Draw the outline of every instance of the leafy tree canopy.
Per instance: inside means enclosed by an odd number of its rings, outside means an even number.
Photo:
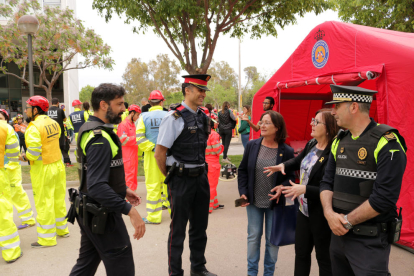
[[[91,86],[92,85],[88,85],[84,87],[80,90],[79,96],[79,100],[82,102],[87,101],[90,103],[91,103],[91,95],[95,87]]]
[[[336,0],[338,7],[339,15],[342,20],[357,24],[405,32],[414,32],[414,1],[410,0],[352,0],[354,1],[346,0]]]
[[[112,69],[114,62],[109,56],[110,48],[93,30],[85,28],[80,20],[75,19],[73,11],[69,9],[53,8],[46,5],[43,10],[38,1],[30,0],[9,0],[4,4],[0,4],[0,16],[8,19],[7,25],[0,25],[0,72],[4,74],[8,74],[20,79],[24,83],[29,83],[26,71],[28,60],[28,51],[27,36],[22,34],[18,28],[17,22],[20,17],[27,14],[32,14],[36,16],[40,23],[39,30],[33,37],[33,64],[40,70],[40,76],[39,80],[35,80],[34,86],[45,90],[48,99],[51,100],[51,93],[53,86],[59,78],[62,73],[69,70],[82,69],[94,66],[107,69]],[[22,71],[22,75],[18,75],[8,72],[5,63],[10,63],[15,62]],[[84,62],[74,62],[74,57],[78,54],[84,57]]]
[[[133,28],[134,32],[144,33],[151,29],[162,38],[179,62],[182,68],[191,74],[205,74],[210,66],[220,35],[228,34],[232,37],[240,38],[249,33],[251,38],[259,38],[263,35],[277,36],[277,26],[282,27],[296,22],[296,17],[312,11],[317,14],[333,6],[330,0],[156,0],[93,0],[93,6],[100,14],[104,15],[106,20],[110,20],[113,14],[126,16],[126,23],[133,23],[137,21],[138,25]]]
[[[151,91],[156,90],[160,90],[165,95],[174,91],[180,90],[179,86],[180,82],[179,78],[180,66],[174,61],[169,59],[167,54],[158,54],[155,60],[150,60],[148,63],[141,61],[141,59],[134,58],[129,62],[123,75],[123,80],[122,84],[125,88],[127,93],[127,102],[138,104],[143,97],[148,97]]]

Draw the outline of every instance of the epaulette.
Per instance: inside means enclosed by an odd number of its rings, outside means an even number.
[[[175,119],[176,120],[182,116],[181,113],[177,112],[173,112],[175,113],[172,113],[172,115]]]
[[[93,132],[95,136],[98,135],[102,135],[102,129],[98,128],[96,129],[94,129]]]
[[[391,132],[387,132],[382,136],[388,141],[397,140],[397,138],[395,134]]]
[[[182,105],[179,103],[174,104],[170,105],[170,109],[173,110],[175,110],[180,106]]]

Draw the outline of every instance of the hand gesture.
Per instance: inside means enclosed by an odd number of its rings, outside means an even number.
[[[282,162],[281,164],[274,166],[266,167],[264,168],[264,172],[262,173],[268,173],[268,177],[272,175],[273,173],[281,171],[280,172],[284,175],[286,175],[285,170],[285,166]]]
[[[240,205],[241,207],[245,207],[251,204],[247,202],[247,203]],[[246,200],[248,200],[247,195],[246,197],[243,193],[243,195],[241,195],[241,199],[242,198]]]
[[[248,119],[248,115],[244,114],[241,118],[241,120],[246,121],[250,120]]]
[[[130,216],[131,223],[135,230],[134,235],[133,233],[133,238],[138,240],[144,236],[146,230],[145,227],[145,223],[140,215],[137,210],[133,207],[132,207],[128,215]]]
[[[25,153],[21,153],[18,158],[19,158],[20,161],[26,161],[25,157],[26,159],[26,157]]]
[[[344,227],[344,223],[345,225],[347,223],[345,219],[343,214],[339,214],[332,211],[332,212],[325,216],[328,222],[329,226],[334,234],[338,236],[342,236],[346,234],[349,230]]]
[[[127,192],[126,196],[127,200],[131,203],[132,206],[139,206],[137,205],[141,204],[141,199],[135,191],[133,191],[129,188],[127,188]]]
[[[289,180],[291,186],[285,186],[281,187],[282,191],[282,192],[285,196],[286,197],[292,197],[291,199],[293,200],[300,195],[306,193],[306,186],[304,185],[297,184]]]
[[[279,201],[279,199],[282,193],[282,188],[281,190],[282,185],[280,185],[275,187],[270,191],[273,192],[271,193],[276,192],[275,194],[269,194],[267,195],[271,197],[270,198],[269,200],[276,200],[276,203],[280,202]]]

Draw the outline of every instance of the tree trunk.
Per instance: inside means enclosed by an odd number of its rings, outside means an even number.
[[[52,93],[53,85],[49,85],[45,90],[46,92],[46,97],[49,102],[49,106],[51,106],[52,98]]]

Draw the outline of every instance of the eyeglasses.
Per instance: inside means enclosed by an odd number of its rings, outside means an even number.
[[[327,125],[324,123],[319,121],[314,118],[312,118],[311,123],[312,125],[317,126],[318,124],[322,124]]]
[[[263,105],[270,105],[270,102],[263,102]]]
[[[266,122],[260,121],[259,120],[258,125],[261,126],[265,125],[266,126],[272,125],[274,124],[270,122]]]

